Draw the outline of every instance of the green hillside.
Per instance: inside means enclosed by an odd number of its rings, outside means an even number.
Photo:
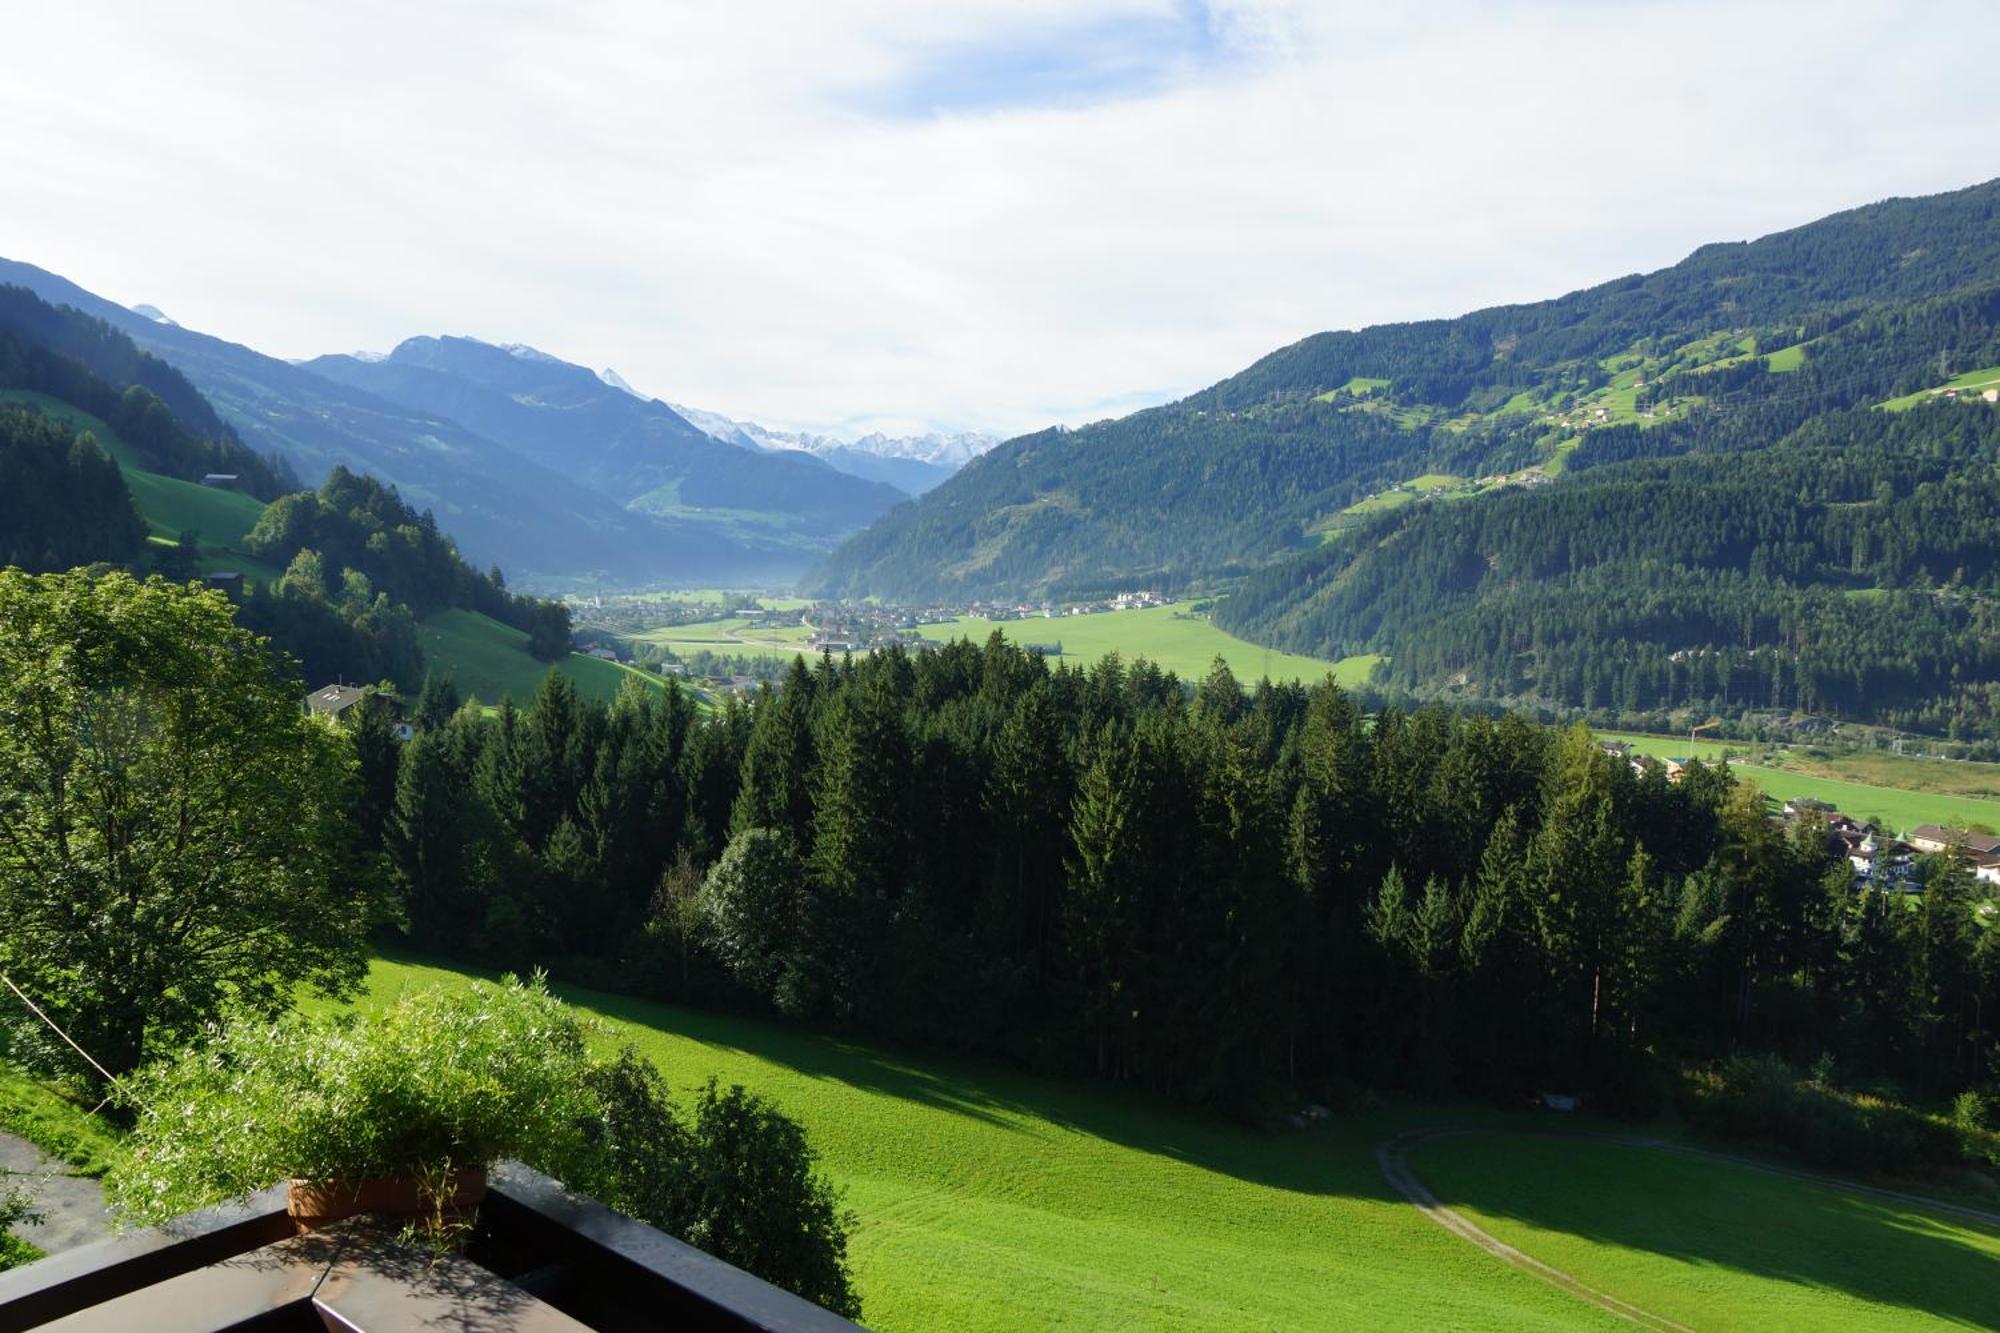
[[[1385,1183],[1375,1148],[1393,1134],[1434,1125],[1547,1128],[1547,1120],[1477,1108],[1390,1106],[1302,1131],[1258,1132],[1117,1093],[734,1018],[570,988],[558,989],[611,1026],[602,1045],[633,1042],[683,1091],[712,1076],[749,1085],[802,1122],[855,1218],[850,1249],[868,1326],[886,1330],[1394,1328],[1560,1329],[1619,1326],[1618,1321],[1455,1237],[1420,1214]],[[1887,1206],[1836,1190],[1792,1187],[1735,1167],[1690,1164],[1643,1151],[1513,1138],[1427,1144],[1413,1158],[1418,1171],[1536,1254],[1580,1267],[1599,1287],[1700,1325],[1909,1328],[2000,1319],[2000,1289],[1983,1277],[2000,1256],[2000,1235],[1906,1205]],[[403,962],[377,961],[364,1004],[379,1004],[405,986],[454,982],[458,972]]]
[[[135,500],[153,535],[173,541],[185,530],[199,530],[203,545],[229,552],[240,551],[243,539],[264,509],[263,503],[246,494],[165,476],[140,468],[135,452],[102,419],[41,393],[21,390],[0,390],[0,401],[24,402],[91,434],[120,465]]]
[[[242,550],[244,539],[265,509],[264,503],[238,492],[163,476],[137,466],[136,452],[101,419],[54,398],[30,391],[4,390],[0,400],[27,403],[94,436],[105,451],[116,461],[155,542],[172,544],[186,530],[201,533],[200,572],[233,571],[267,582],[278,578],[282,571]],[[477,612],[451,608],[428,617],[418,631],[430,668],[453,673],[462,691],[492,703],[506,696],[525,702],[549,668],[527,654],[528,635]],[[627,678],[658,681],[621,665],[573,653],[559,665],[588,696],[612,698]]]
[[[2000,743],[2000,526],[1988,501],[2000,459],[2000,413],[1979,394],[2000,366],[2000,180],[1951,194],[1871,205],[1747,243],[1706,246],[1675,266],[1530,305],[1310,337],[1197,394],[1123,419],[1013,439],[847,543],[814,578],[820,593],[908,601],[975,596],[1079,598],[1143,586],[1222,594],[1214,624],[1237,638],[1314,658],[1388,658],[1384,684],[1419,697],[1595,710],[1599,720],[1681,711],[1736,720],[1759,709],[1812,713]],[[1948,401],[1930,391],[1948,383],[1967,391]]]
[[[532,658],[527,651],[528,635],[480,613],[456,608],[436,613],[419,623],[419,637],[430,671],[451,674],[462,694],[492,705],[507,697],[524,704],[539,686],[551,665]],[[611,700],[627,680],[637,679],[659,688],[659,679],[611,661],[573,653],[556,665],[588,697]]]
[[[1060,597],[1122,587],[1189,586],[1231,578],[1309,548],[1311,532],[1360,501],[1427,474],[1496,478],[1541,465],[1578,437],[1625,433],[1619,449],[1656,454],[1688,447],[1670,428],[1734,412],[1756,381],[1811,413],[1839,405],[1841,394],[1806,402],[1822,384],[1869,402],[1936,384],[1939,352],[1957,366],[1995,364],[1996,356],[1974,359],[1986,335],[1967,323],[1921,328],[1896,311],[2000,280],[2000,231],[1991,226],[2000,181],[1953,193],[1870,205],[1748,243],[1707,245],[1677,265],[1535,304],[1491,308],[1460,317],[1313,335],[1182,401],[1073,430],[1056,429],[1008,441],[914,503],[894,510],[836,552],[810,581],[820,593],[902,600],[1049,593]],[[1878,317],[1882,344],[1862,364],[1876,384],[1855,383],[1824,335]]]

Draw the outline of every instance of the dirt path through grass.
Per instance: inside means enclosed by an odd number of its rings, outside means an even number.
[[[1444,1204],[1423,1182],[1408,1160],[1410,1151],[1428,1141],[1464,1137],[1531,1134],[1538,1137],[1574,1139],[1654,1151],[1721,1164],[1781,1179],[1793,1180],[1893,1204],[1919,1208],[2000,1231],[2000,1213],[1913,1194],[1861,1184],[1813,1172],[1793,1169],[1731,1154],[1716,1152],[1649,1137],[1561,1129],[1529,1130],[1471,1128],[1418,1131],[1398,1135],[1379,1144],[1376,1153],[1384,1179],[1430,1220],[1470,1243],[1568,1293],[1622,1319],[1645,1328],[1689,1333],[1688,1327],[1589,1286],[1577,1278],[1506,1243],[1458,1211]]]
[[[1423,1214],[1449,1232],[1552,1285],[1615,1316],[1644,1328],[1677,1333],[1694,1333],[1689,1327],[1649,1312],[1586,1285],[1569,1274],[1516,1249],[1441,1202],[1418,1177],[1406,1158],[1409,1149],[1427,1140],[1488,1132],[1475,1130],[1441,1130],[1408,1133],[1386,1140],[1377,1146],[1377,1158],[1384,1178]]]

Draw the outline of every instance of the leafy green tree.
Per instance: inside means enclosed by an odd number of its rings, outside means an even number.
[[[223,594],[118,575],[29,575],[0,571],[0,965],[111,1073],[120,1075],[234,1007],[269,1016],[289,1007],[301,982],[330,996],[352,991],[366,966],[365,933],[372,914],[337,878],[353,792],[352,756],[337,734],[303,712],[300,686],[281,671],[263,642],[236,624]]]

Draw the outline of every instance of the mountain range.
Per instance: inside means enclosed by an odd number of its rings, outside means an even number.
[[[1705,245],[1677,265],[1532,304],[1308,337],[1187,398],[1114,421],[1010,439],[842,545],[807,582],[816,594],[901,600],[1089,596],[1132,587],[1225,594],[1216,622],[1258,643],[1321,655],[1381,654],[1383,680],[1423,693],[1600,707],[1802,707],[1928,725],[2000,714],[1986,681],[2000,675],[2000,529],[1986,517],[2000,459],[2000,416],[1984,396],[2000,379],[2000,181],[1930,198],[1887,200],[1750,242]]]
[[[920,495],[946,480],[958,469],[998,443],[995,437],[969,432],[892,436],[877,431],[847,441],[826,435],[772,431],[752,422],[739,421],[702,409],[670,404],[675,412],[715,438],[747,448],[769,452],[802,451],[818,456],[840,471],[888,483],[911,495]],[[620,378],[607,371],[607,381],[629,389]]]
[[[607,385],[596,373],[524,347],[498,347],[465,338],[413,338],[383,357],[328,356],[298,365],[185,327],[151,306],[129,309],[33,265],[0,259],[0,281],[100,319],[182,373],[251,450],[282,460],[310,484],[340,465],[381,478],[420,508],[429,508],[475,563],[496,565],[525,586],[723,582],[769,584],[791,581],[840,539],[905,499],[906,491],[840,470],[807,452],[747,450],[722,443],[660,404]]]

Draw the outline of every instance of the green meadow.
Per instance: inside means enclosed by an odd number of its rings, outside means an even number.
[[[1946,390],[1981,391],[1991,388],[2000,390],[2000,367],[1989,367],[1956,376],[1937,388],[1923,390],[1883,402],[1879,406],[1890,411],[1903,411],[1931,398],[1939,396]]]
[[[1732,771],[1779,802],[1805,796],[1830,803],[1843,813],[1901,833],[1926,822],[1962,828],[1971,824],[2000,830],[2000,800],[1923,787],[1978,783],[1993,766],[1867,755],[1854,760],[1856,770],[1894,776],[1902,785],[1863,782],[1793,769],[1792,763],[1809,764],[1813,761],[1787,759],[1784,767],[1731,760]],[[1603,739],[1626,741],[1641,753],[1665,757],[1696,757],[1708,762],[1744,754],[1748,748],[1744,742],[1720,742],[1703,739],[1690,746],[1686,737],[1601,732]],[[1837,760],[1813,767],[1831,767]]]
[[[1694,1328],[1896,1329],[1926,1326],[2000,1327],[2000,1231],[1924,1209],[1725,1163],[1619,1144],[1509,1135],[1441,1139],[1419,1145],[1409,1159],[1438,1198],[1505,1242],[1593,1287],[1658,1317]]]
[[[200,533],[203,546],[229,553],[240,551],[242,541],[262,513],[263,503],[246,494],[161,475],[142,469],[135,452],[100,418],[47,395],[21,390],[0,390],[0,401],[24,402],[93,435],[102,449],[118,463],[141,514],[153,535],[171,541],[190,528]]]
[[[1115,651],[1128,662],[1142,657],[1187,679],[1201,679],[1220,655],[1247,686],[1262,678],[1316,682],[1331,672],[1344,685],[1363,683],[1380,658],[1369,654],[1335,662],[1271,650],[1232,637],[1182,604],[1063,617],[998,621],[965,616],[918,628],[923,637],[944,643],[964,637],[982,643],[995,629],[1017,644],[1062,644],[1062,662],[1087,666]],[[636,640],[657,644],[683,655],[705,650],[722,655],[789,658],[806,652],[810,631],[801,626],[757,628],[745,617],[731,617],[665,627],[630,636]]]
[[[1424,1127],[1546,1128],[1544,1117],[1469,1106],[1391,1104],[1296,1131],[1260,1132],[1097,1085],[1069,1083],[946,1058],[917,1057],[857,1040],[567,987],[556,988],[604,1026],[599,1045],[636,1044],[683,1091],[712,1076],[755,1089],[803,1124],[853,1217],[850,1253],[868,1325],[885,1330],[1399,1328],[1561,1329],[1617,1326],[1616,1320],[1445,1232],[1384,1183],[1374,1149],[1392,1134]],[[1772,1327],[1857,1319],[1863,1327],[1921,1327],[1926,1306],[1946,1320],[1991,1324],[2000,1313],[1995,1237],[1912,1208],[1881,1208],[1848,1193],[1635,1150],[1507,1137],[1422,1144],[1411,1159],[1428,1184],[1537,1256],[1587,1272],[1590,1283],[1655,1311],[1708,1324]],[[465,972],[407,961],[377,960],[362,1005],[378,1005],[411,985],[458,984]]]
[[[418,624],[419,636],[430,668],[435,672],[451,674],[461,694],[493,705],[508,697],[526,704],[552,666],[528,655],[527,634],[482,614],[466,609],[449,609],[432,615]],[[573,652],[556,665],[588,697],[607,700],[614,698],[627,680],[638,680],[659,688],[658,678],[614,662]]]
[[[1089,665],[1114,652],[1129,662],[1142,657],[1188,680],[1204,678],[1216,657],[1222,657],[1246,686],[1262,679],[1317,682],[1330,673],[1345,686],[1364,683],[1380,658],[1375,655],[1355,656],[1336,662],[1267,649],[1230,636],[1190,610],[1188,602],[1164,606],[1083,615],[998,622],[969,616],[919,628],[923,637],[946,641],[963,637],[982,643],[996,628],[1015,644],[1062,644],[1061,661],[1071,665]]]

